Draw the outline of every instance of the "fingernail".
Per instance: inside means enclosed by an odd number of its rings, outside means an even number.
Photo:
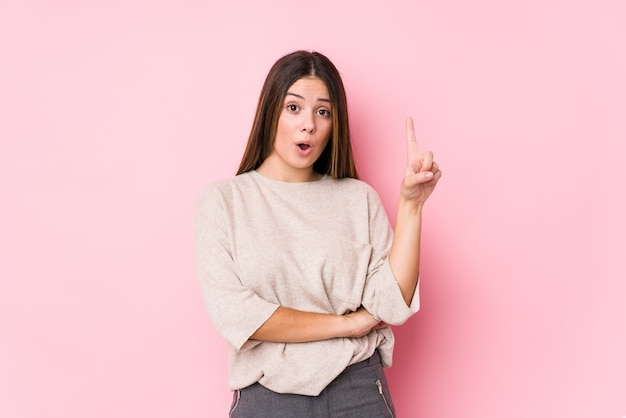
[[[426,172],[425,171],[424,176],[427,179],[431,179],[433,177],[433,173],[431,172]]]

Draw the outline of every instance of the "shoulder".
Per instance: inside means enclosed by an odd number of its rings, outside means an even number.
[[[196,203],[197,209],[204,212],[208,211],[223,210],[227,209],[235,197],[241,195],[240,191],[249,187],[250,180],[248,172],[231,178],[215,180],[205,184],[200,190],[197,196]]]
[[[363,192],[367,193],[372,192],[376,193],[373,188],[367,183],[359,179],[356,179],[347,177],[343,178],[334,180],[336,182],[337,186],[342,188],[346,190],[346,191]]]
[[[386,215],[386,208],[380,196],[374,187],[364,181],[350,178],[351,179],[341,179],[340,182],[344,184],[345,189],[349,199],[354,202],[360,202],[367,207],[368,212],[371,214],[375,214]]]
[[[368,200],[379,200],[378,194],[374,188],[369,184],[362,180],[351,178],[345,178],[336,180],[338,187],[342,188],[345,192],[357,195],[363,195],[367,196]]]
[[[234,190],[240,189],[250,183],[250,177],[249,173],[244,173],[231,178],[221,179],[212,181],[204,185],[201,189],[198,195],[198,200],[214,199],[227,196],[232,194]]]

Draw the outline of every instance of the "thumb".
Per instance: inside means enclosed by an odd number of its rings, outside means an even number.
[[[424,172],[415,173],[405,178],[406,185],[409,187],[413,187],[426,182],[430,181],[433,177],[433,173],[429,171],[422,171]]]

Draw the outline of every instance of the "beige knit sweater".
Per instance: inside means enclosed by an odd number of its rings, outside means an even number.
[[[268,319],[279,305],[304,311],[344,314],[363,306],[378,319],[395,326],[404,322],[419,309],[419,295],[417,289],[410,308],[406,306],[387,259],[393,233],[383,207],[375,191],[364,182],[353,179],[335,180],[328,176],[316,182],[290,183],[275,181],[252,171],[227,180],[211,183],[199,194],[196,216],[196,243],[198,270],[203,296],[212,322],[218,332],[230,345],[229,386],[233,391],[257,382],[276,392],[317,395],[347,366],[367,358],[378,348],[385,367],[391,366],[394,338],[390,328],[374,331],[362,338],[340,338],[308,343],[275,343],[249,340],[250,336]]]

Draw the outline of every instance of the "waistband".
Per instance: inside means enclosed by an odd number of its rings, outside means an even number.
[[[375,350],[371,357],[359,362],[348,366],[341,374],[348,373],[374,364],[381,363],[381,359],[378,350]]]

